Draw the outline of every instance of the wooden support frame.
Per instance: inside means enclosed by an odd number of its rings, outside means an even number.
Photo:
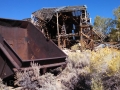
[[[81,49],[81,53],[83,50],[83,36],[82,31],[82,27],[80,25],[80,39]]]
[[[81,51],[83,51],[84,47],[87,48],[89,47],[90,50],[93,50],[94,46],[93,35],[93,28],[90,24],[89,26],[87,25],[88,26],[84,25],[86,26],[82,25],[82,23],[80,23],[80,32],[79,30],[80,34],[80,41],[81,47]],[[85,28],[90,28],[90,31],[88,30],[87,29],[88,33],[84,33],[83,29]],[[85,40],[86,37],[87,40]],[[88,42],[88,40],[89,40],[89,41]]]
[[[57,11],[57,12],[53,14],[52,18],[49,22],[45,23],[49,30],[50,30],[48,34],[51,36],[52,35],[53,35],[55,36],[50,38],[57,44],[59,48],[66,47],[64,48],[69,48],[76,43],[80,42],[79,43],[81,44],[81,51],[83,51],[83,49],[93,49],[93,42],[94,44],[93,39],[94,38],[92,34],[94,33],[94,32],[91,27],[89,20],[89,17],[87,15],[87,10],[85,9],[81,10],[71,11],[66,12],[62,11],[64,12]],[[64,21],[66,27],[67,33],[63,34],[62,31],[62,27]],[[71,34],[73,29],[73,26],[71,25],[75,25],[75,33],[73,34]],[[73,15],[72,13],[73,12],[77,15]],[[74,35],[75,39],[72,38]],[[53,23],[53,28],[52,26]],[[79,14],[80,12],[80,16]],[[83,18],[82,16],[83,14]],[[89,47],[91,48],[88,48]]]

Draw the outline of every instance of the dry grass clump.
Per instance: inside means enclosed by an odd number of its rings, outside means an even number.
[[[80,43],[78,43],[74,45],[71,47],[71,50],[80,50]]]

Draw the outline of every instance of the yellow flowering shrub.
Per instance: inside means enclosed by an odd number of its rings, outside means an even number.
[[[109,48],[106,47],[106,48],[99,49],[99,50],[95,52],[96,51],[92,51],[91,53],[91,57],[90,61],[91,59],[90,63],[91,61],[90,66],[91,72],[104,73],[106,72],[108,74],[112,74],[118,72],[120,69],[120,51],[115,49]]]

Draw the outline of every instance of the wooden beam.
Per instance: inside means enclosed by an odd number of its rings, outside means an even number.
[[[93,50],[94,46],[93,35],[93,27],[90,27],[91,35],[91,50]]]
[[[80,25],[80,39],[81,49],[81,53],[83,50],[83,36],[82,31],[82,27]]]
[[[91,38],[82,32],[81,33],[82,35],[89,39]]]
[[[57,19],[57,28],[58,40],[58,46],[60,49],[60,42],[59,29],[59,25],[58,16],[58,12],[56,13]]]

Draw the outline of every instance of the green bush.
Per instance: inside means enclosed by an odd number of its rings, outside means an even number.
[[[120,39],[120,29],[119,31],[115,29],[112,29],[111,33],[110,34],[110,41],[114,41],[114,42],[118,41],[118,35]]]

